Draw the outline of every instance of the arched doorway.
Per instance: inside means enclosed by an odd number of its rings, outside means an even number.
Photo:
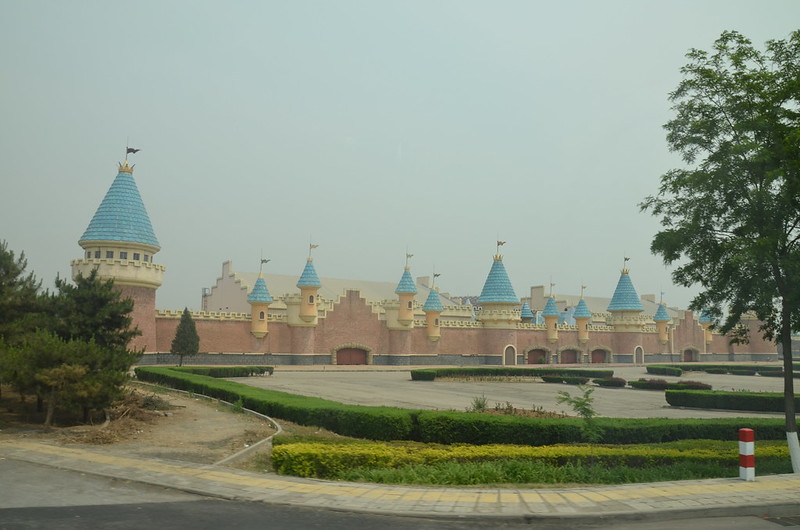
[[[528,352],[527,360],[528,364],[547,364],[547,352],[543,349],[536,348],[538,349],[533,349]]]
[[[357,348],[341,348],[336,353],[336,365],[367,365],[367,351]]]
[[[687,348],[683,351],[682,360],[685,362],[696,362],[698,359],[698,350],[691,348]]]
[[[579,361],[579,351],[568,349],[561,352],[561,357],[560,364],[577,364]]]
[[[634,351],[634,360],[635,364],[639,365],[643,365],[644,363],[644,352],[642,347],[641,346],[637,346]]]
[[[590,358],[590,362],[594,364],[597,363],[607,363],[608,351],[601,349],[596,349],[591,352]]]
[[[504,350],[504,365],[517,365],[516,352],[516,348],[512,345],[507,345]]]

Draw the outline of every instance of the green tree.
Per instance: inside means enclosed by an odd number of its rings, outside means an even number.
[[[749,311],[763,321],[762,336],[781,345],[784,353],[786,429],[794,472],[800,472],[800,449],[797,436],[792,373],[791,332],[800,328],[800,149],[800,31],[795,31],[785,40],[768,41],[764,52],[755,48],[747,38],[735,32],[724,32],[709,52],[693,49],[686,55],[690,62],[682,68],[683,79],[670,95],[675,117],[665,125],[669,148],[682,155],[685,167],[671,170],[661,177],[659,192],[643,201],[640,208],[661,217],[662,229],[655,236],[650,249],[668,264],[679,263],[672,275],[675,282],[685,286],[700,285],[703,289],[690,305],[693,310],[707,309],[718,324],[720,331],[733,334],[735,340],[747,340],[739,321]]]
[[[36,280],[33,273],[25,274],[27,263],[24,253],[20,253],[19,257],[15,258],[14,252],[8,249],[6,241],[0,241],[0,339],[12,342],[26,333],[33,330],[41,323],[39,318],[42,310],[40,292],[41,282]]]
[[[182,314],[173,340],[171,346],[171,353],[179,355],[179,366],[182,366],[184,356],[191,356],[197,354],[199,350],[199,338],[196,327],[188,308],[185,308]]]

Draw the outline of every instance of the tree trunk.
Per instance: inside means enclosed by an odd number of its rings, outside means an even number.
[[[42,412],[43,410],[43,398],[41,394],[42,393],[37,393],[36,398],[36,411],[38,412]]]
[[[49,400],[48,398],[46,417],[45,416],[44,426],[49,428],[51,426],[54,414],[55,407],[56,401],[56,388],[52,386],[50,393]]]
[[[800,444],[798,437],[794,397],[791,328],[791,309],[785,296],[782,301],[781,316],[781,339],[784,361],[784,391],[785,413],[785,426],[793,472],[800,473]]]

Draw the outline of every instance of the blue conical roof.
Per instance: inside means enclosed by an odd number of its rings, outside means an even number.
[[[524,302],[521,309],[521,318],[528,318],[533,319],[535,315],[533,313],[528,303]]]
[[[503,263],[501,259],[495,258],[482,290],[481,294],[478,299],[478,304],[493,303],[512,303],[516,304],[520,302],[516,296]]]
[[[309,258],[306,263],[305,267],[296,285],[298,288],[305,287],[321,287],[321,283],[317,274],[314,267],[313,262],[311,258]]]
[[[417,293],[417,289],[408,268],[406,268],[396,289],[395,290],[395,294],[408,293],[413,294]]]
[[[607,309],[609,311],[643,311],[643,306],[628,274],[627,270],[623,270],[620,277],[611,301]]]
[[[266,303],[270,303],[273,301],[267,288],[266,282],[263,277],[259,277],[256,282],[254,286],[247,299],[248,303],[259,302]]]
[[[573,318],[591,318],[592,314],[583,298],[581,298],[573,314]]]
[[[666,322],[671,320],[666,310],[666,307],[664,303],[660,303],[657,311],[654,316],[653,320],[656,322]]]
[[[130,169],[126,162],[119,172],[98,208],[79,242],[88,241],[114,241],[139,243],[161,248],[155,235],[148,215],[131,172],[124,169]]]
[[[701,323],[707,323],[712,322],[712,319],[710,314],[708,310],[707,309],[703,309],[700,314],[699,321]]]
[[[444,310],[439,297],[438,293],[435,289],[431,289],[424,305],[423,306],[423,311],[436,311],[440,312]]]
[[[547,301],[544,309],[542,313],[543,316],[560,316],[560,312],[556,305],[555,298],[551,296]]]

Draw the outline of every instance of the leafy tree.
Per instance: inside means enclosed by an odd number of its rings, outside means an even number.
[[[171,346],[171,353],[179,355],[179,366],[182,366],[183,356],[191,356],[197,354],[199,350],[199,338],[196,327],[188,308],[185,308],[182,314],[173,340]]]
[[[720,331],[733,334],[735,340],[746,340],[739,322],[744,313],[754,313],[763,323],[762,336],[781,345],[784,353],[786,429],[794,472],[800,472],[800,449],[797,436],[792,373],[791,332],[800,329],[800,141],[800,31],[795,31],[785,40],[768,41],[764,52],[758,50],[743,36],[735,32],[724,32],[709,52],[693,49],[686,55],[690,62],[682,68],[683,79],[670,97],[676,116],[665,125],[669,147],[682,155],[685,167],[671,170],[661,177],[659,193],[644,200],[640,208],[661,217],[662,229],[655,236],[650,249],[668,264],[679,263],[672,276],[675,282],[684,286],[701,285],[702,291],[691,303],[692,310],[706,309],[719,324]]]
[[[596,424],[595,419],[597,414],[594,408],[594,399],[591,394],[595,391],[590,387],[578,386],[583,395],[572,396],[569,392],[563,391],[558,391],[556,399],[557,404],[569,404],[573,411],[585,421],[582,427],[582,436],[587,442],[594,443],[599,442],[603,436],[603,429]]]
[[[55,311],[54,327],[57,334],[66,340],[75,339],[86,341],[94,339],[99,346],[125,350],[132,338],[141,334],[138,328],[131,328],[134,303],[130,298],[122,298],[121,294],[114,286],[113,280],[102,280],[97,277],[96,270],[92,270],[89,276],[78,275],[72,284],[61,278],[56,279],[57,294],[52,303]]]
[[[8,250],[6,241],[0,241],[0,339],[13,342],[18,337],[34,329],[40,322],[38,318],[42,309],[39,292],[42,283],[36,280],[33,273],[25,274],[27,263],[23,252],[16,259],[13,251]]]

